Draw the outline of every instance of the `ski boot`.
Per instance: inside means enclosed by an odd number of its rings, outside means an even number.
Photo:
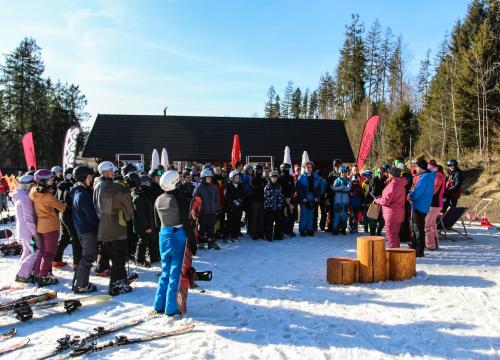
[[[58,284],[59,280],[52,275],[53,274],[48,274],[47,276],[43,277],[38,277],[37,284],[38,282],[38,287],[40,287],[54,285]]]
[[[88,286],[80,287],[75,287],[73,291],[76,295],[77,294],[89,293],[97,291],[97,287],[91,283],[90,282],[86,285]]]
[[[128,284],[128,280],[119,280],[114,283],[111,286],[109,290],[109,295],[114,296],[120,295],[121,294],[125,294],[130,292],[134,289]]]

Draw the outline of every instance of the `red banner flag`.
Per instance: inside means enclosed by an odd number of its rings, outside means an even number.
[[[365,161],[368,156],[372,146],[375,133],[378,125],[379,119],[379,115],[374,115],[366,121],[362,137],[359,148],[358,154],[357,165],[359,169],[361,169]]]
[[[240,144],[239,135],[234,135],[232,151],[231,158],[231,162],[233,170],[235,168],[235,164],[237,161],[241,161],[241,155]]]
[[[25,158],[26,160],[26,164],[28,169],[32,166],[36,169],[37,169],[36,162],[35,150],[32,132],[29,132],[23,136],[22,140]]]

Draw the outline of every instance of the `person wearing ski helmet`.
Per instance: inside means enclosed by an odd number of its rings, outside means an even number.
[[[203,205],[199,217],[199,230],[201,238],[200,243],[208,242],[208,248],[217,250],[221,248],[216,244],[215,233],[216,215],[219,208],[219,196],[216,188],[212,183],[213,172],[208,168],[202,170],[201,174],[202,183],[196,187],[193,193],[193,199],[197,196],[201,197]]]
[[[300,206],[300,214],[299,231],[301,236],[314,236],[314,227],[313,223],[314,207],[318,204],[320,196],[320,182],[317,174],[313,172],[314,164],[310,161],[305,164],[305,171],[298,178],[297,182],[298,198]]]
[[[30,175],[24,175],[18,178],[19,185],[14,191],[12,195],[12,200],[14,203],[16,219],[16,229],[15,234],[17,240],[22,242],[23,250],[20,260],[20,266],[16,276],[15,281],[25,283],[29,283],[32,277],[32,273],[39,256],[41,246],[39,237],[36,230],[36,219],[32,202],[29,197],[29,193],[34,184],[34,178]]]
[[[58,184],[64,180],[63,170],[61,166],[56,165],[50,169],[54,176],[54,180],[55,186],[56,188]]]
[[[109,292],[110,295],[114,296],[130,292],[132,289],[129,284],[125,265],[128,257],[128,250],[127,241],[128,237],[127,228],[127,222],[131,221],[133,217],[133,211],[132,202],[129,189],[124,185],[119,182],[113,182],[114,170],[114,165],[110,162],[105,161],[99,165],[99,171],[101,175],[100,180],[94,187],[94,203],[100,222],[97,237],[98,241],[102,242],[111,261]]]
[[[30,190],[29,197],[33,202],[35,211],[37,218],[37,229],[40,239],[40,256],[34,269],[37,280],[39,286],[43,286],[57,284],[58,280],[52,275],[52,262],[57,250],[57,245],[59,234],[60,224],[58,214],[64,212],[66,205],[57,200],[52,193],[54,182],[54,175],[50,170],[44,169],[40,169],[35,173],[34,178],[36,186]]]
[[[136,170],[135,170],[138,174],[142,175],[146,174],[145,172],[145,168],[143,163],[141,162],[139,162],[135,164],[135,166]]]
[[[193,184],[195,188],[201,183],[200,178],[200,171],[196,169],[195,169],[191,171],[191,175],[192,183]]]
[[[77,265],[75,272],[73,287],[73,292],[77,294],[93,292],[97,290],[96,286],[89,282],[90,269],[97,256],[98,245],[97,242],[97,237],[99,222],[96,211],[93,204],[92,188],[94,173],[92,169],[84,165],[78,165],[73,171],[73,177],[76,183],[71,189],[69,198],[71,202],[72,213],[72,217],[75,229],[81,249],[81,257],[75,262]]]
[[[248,229],[250,225],[251,217],[251,206],[252,188],[251,183],[254,175],[254,171],[253,166],[249,164],[244,164],[242,173],[240,171],[240,182],[239,182],[242,187],[245,194],[244,201],[243,200],[244,220],[247,228],[247,232],[250,236]]]
[[[152,179],[146,175],[141,175],[139,178],[139,186],[134,187],[132,193],[132,199],[134,210],[134,214],[133,223],[134,231],[138,238],[135,255],[135,259],[136,265],[148,268],[150,267],[152,262],[157,260],[159,256],[155,251],[153,244],[154,238],[153,234],[155,230],[154,219],[154,205],[146,195],[147,189],[151,187]],[[148,253],[150,258],[149,261],[146,257],[146,253]]]
[[[240,182],[240,172],[237,170],[233,170],[229,175],[230,180],[224,189],[225,205],[225,210],[227,214],[227,219],[226,234],[230,239],[232,241],[237,240],[240,235],[241,237],[241,221],[243,209],[243,201],[245,194]]]
[[[331,186],[339,176],[340,174],[340,167],[342,166],[342,162],[341,160],[337,158],[338,159],[334,159],[333,164],[333,169],[328,176],[327,181],[328,181],[328,185]]]
[[[351,234],[358,233],[358,220],[361,213],[362,215],[364,200],[364,191],[360,182],[360,177],[357,173],[350,176],[351,188],[349,194],[349,223],[348,227]]]
[[[52,267],[63,267],[67,265],[67,263],[63,261],[63,255],[67,246],[71,244],[73,257],[73,270],[75,270],[81,255],[81,249],[79,240],[73,224],[72,211],[70,195],[70,190],[74,184],[72,173],[73,173],[73,168],[67,168],[64,172],[64,180],[59,182],[57,186],[56,198],[62,203],[66,204],[66,208],[64,212],[60,214],[60,230],[57,251],[52,263]]]
[[[123,166],[122,165],[121,171],[121,175],[125,178],[126,175],[132,172],[136,172],[137,170],[135,165],[131,163],[128,163]]]
[[[216,188],[218,193],[219,200],[217,212],[217,218],[215,227],[216,231],[216,237],[221,238],[226,238],[225,231],[225,215],[224,208],[225,202],[224,195],[224,191],[226,180],[219,165],[213,165],[213,175],[212,182]]]
[[[346,236],[346,230],[348,218],[349,194],[351,188],[351,184],[348,175],[349,170],[347,166],[343,165],[339,169],[340,173],[338,178],[336,179],[331,188],[335,195],[333,206],[333,224],[332,229],[333,235],[338,235],[340,231],[340,233]]]
[[[278,240],[283,240],[282,223],[284,200],[281,185],[278,184],[278,179],[279,175],[278,171],[274,170],[269,173],[270,181],[264,188],[264,211],[265,233],[265,237],[267,241]]]
[[[160,228],[159,243],[162,271],[160,275],[153,305],[153,311],[157,313],[163,313],[170,316],[181,313],[176,301],[182,269],[187,236],[189,247],[194,255],[196,252],[196,241],[194,237],[188,236],[190,231],[189,228],[189,206],[186,201],[181,198],[182,194],[178,187],[179,177],[179,172],[170,170],[163,174],[160,180],[160,185],[164,193],[157,198],[154,207],[154,214],[156,226]]]
[[[251,180],[252,193],[249,196],[250,206],[249,210],[251,215],[248,225],[248,232],[253,240],[264,239],[265,235],[264,230],[264,189],[267,184],[267,180],[263,178],[263,167],[260,163],[255,166],[255,176]]]
[[[456,207],[461,194],[461,190],[463,181],[463,177],[462,170],[459,168],[457,160],[452,159],[447,162],[448,169],[448,174],[446,178],[446,183],[444,196],[444,200],[443,211],[446,212],[449,207]]]
[[[295,184],[294,177],[290,173],[291,164],[281,164],[280,167],[281,174],[278,178],[278,183],[281,186],[284,198],[284,207],[285,207],[283,219],[282,229],[285,234],[291,237],[295,237],[296,236],[293,230],[295,220],[293,212],[296,204],[294,195],[295,191]]]

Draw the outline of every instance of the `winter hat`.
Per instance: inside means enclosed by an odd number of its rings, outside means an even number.
[[[420,168],[424,170],[427,170],[428,164],[426,160],[424,159],[420,159],[416,161],[416,165]]]
[[[428,169],[432,171],[432,172],[436,172],[438,170],[438,166],[435,160],[430,160],[428,164]]]
[[[396,167],[392,167],[388,170],[389,174],[390,174],[395,177],[399,177],[401,173],[401,169],[400,169]]]
[[[405,164],[403,162],[400,162],[396,163],[395,167],[401,170],[403,170],[405,168]]]

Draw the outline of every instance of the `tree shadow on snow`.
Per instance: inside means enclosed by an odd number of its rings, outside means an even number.
[[[476,358],[493,359],[496,355],[488,355],[477,351],[490,351],[500,346],[500,337],[475,336],[462,333],[467,330],[472,330],[475,326],[458,323],[424,321],[401,324],[386,325],[359,319],[349,319],[332,315],[319,315],[301,310],[275,306],[271,307],[254,304],[247,304],[231,299],[213,298],[200,307],[190,307],[190,315],[194,320],[226,328],[217,330],[217,334],[232,341],[262,346],[267,344],[312,347],[328,351],[334,351],[331,347],[355,349],[359,348],[391,355],[410,354],[416,356],[434,356],[459,359]]]

